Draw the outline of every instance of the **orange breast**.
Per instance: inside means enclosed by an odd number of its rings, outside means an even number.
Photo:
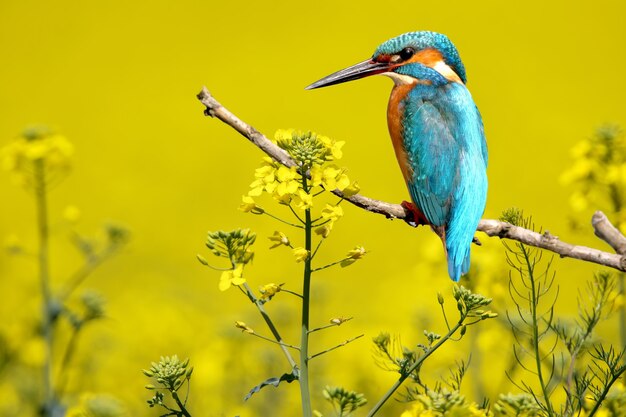
[[[403,100],[413,87],[410,83],[405,85],[397,85],[393,88],[388,105],[387,113],[387,117],[389,132],[397,159],[404,178],[407,183],[412,177],[413,171],[408,162],[408,157],[403,142],[403,129],[402,120],[404,109]]]

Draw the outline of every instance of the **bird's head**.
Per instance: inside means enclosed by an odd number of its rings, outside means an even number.
[[[392,78],[396,84],[408,84],[427,81],[421,78],[422,75],[434,70],[441,76],[450,82],[459,82],[466,83],[466,73],[456,48],[444,34],[426,31],[406,33],[386,41],[378,47],[370,59],[336,72],[315,82],[305,88],[313,89],[341,83],[373,75],[380,74],[386,75]],[[423,71],[426,67],[431,70]]]

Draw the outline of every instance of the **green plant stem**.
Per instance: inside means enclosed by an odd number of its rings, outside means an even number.
[[[280,347],[293,370],[297,368],[296,363],[292,356],[273,322],[264,308],[263,304],[259,300],[254,294],[251,289],[246,281],[243,286],[248,297],[256,306]]]
[[[75,351],[78,339],[79,334],[82,328],[82,324],[80,324],[72,329],[73,331],[65,351],[60,367],[57,380],[56,395],[57,398],[61,398],[67,384],[67,373],[71,359]]]
[[[308,364],[309,358],[308,354],[309,334],[310,287],[312,270],[311,265],[311,255],[305,261],[303,278],[301,332],[300,357],[300,368],[299,381],[301,394],[302,412],[303,417],[312,417],[312,410],[309,385],[309,375]],[[312,247],[312,227],[311,212],[308,207],[305,211],[305,248],[310,254]],[[307,178],[303,174],[302,181],[304,191],[308,193]]]
[[[612,386],[622,375],[626,375],[626,367],[621,367],[619,372],[613,374],[611,379],[607,385],[604,388],[601,394],[595,403],[591,411],[589,412],[588,417],[593,417],[600,407],[604,401]]]
[[[530,303],[530,307],[532,319],[532,346],[537,370],[537,374],[544,398],[547,413],[550,417],[554,416],[554,411],[549,396],[548,387],[544,380],[541,360],[542,356],[539,345],[539,321],[537,311],[539,301],[534,274],[534,266],[526,249],[525,245],[520,244],[519,246],[524,256],[531,286],[530,291],[531,298]]]
[[[171,391],[172,396],[173,398],[176,402],[179,407],[181,412],[183,416],[187,417],[191,417],[191,414],[186,410],[185,406],[180,399],[176,391]]]
[[[65,301],[76,289],[79,285],[85,281],[93,271],[97,269],[101,264],[115,253],[117,246],[109,246],[101,254],[94,256],[90,256],[85,262],[68,280],[64,287],[58,294],[58,301],[61,302]]]
[[[367,417],[372,417],[379,411],[386,402],[398,389],[402,384],[411,374],[417,368],[444,343],[452,337],[456,331],[460,329],[467,315],[463,314],[455,326],[448,331],[448,333],[444,336],[426,352],[423,356],[419,357],[413,365],[401,374],[401,376],[383,396],[370,411],[367,415]]]
[[[54,407],[54,399],[52,385],[52,361],[53,339],[53,304],[50,286],[49,257],[49,231],[47,198],[47,192],[44,161],[39,159],[34,162],[34,184],[37,214],[38,236],[38,259],[40,287],[42,299],[42,335],[44,340],[45,350],[45,359],[43,367],[43,406],[42,411],[43,415],[51,415]]]
[[[620,213],[623,208],[622,199],[620,189],[613,183],[609,188],[609,192],[613,206],[614,213]],[[621,346],[626,348],[626,304],[623,304],[619,309],[618,313],[619,323],[619,327]],[[619,293],[622,297],[626,296],[626,282],[625,284],[626,274],[621,273],[617,276],[619,288]],[[612,155],[606,155],[605,158],[607,164],[609,164]],[[612,150],[612,146],[607,146],[607,149]],[[624,375],[624,382],[626,382],[626,372]]]

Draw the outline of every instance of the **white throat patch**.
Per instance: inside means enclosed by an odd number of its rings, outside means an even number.
[[[418,81],[414,78],[407,75],[400,74],[393,72],[386,72],[381,74],[384,75],[392,79],[394,82],[396,86],[416,84]]]

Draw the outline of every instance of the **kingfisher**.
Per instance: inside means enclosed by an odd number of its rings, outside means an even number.
[[[445,35],[427,30],[406,33],[386,41],[377,48],[371,58],[325,77],[305,88],[312,89],[333,85],[378,74],[391,78],[394,83],[387,109],[388,128],[397,160],[413,203],[402,202],[417,224],[429,225],[442,241],[447,259],[449,277],[457,282],[470,268],[470,249],[477,226],[485,209],[487,192],[487,148],[481,115],[466,85],[467,81],[466,71],[455,46]]]

